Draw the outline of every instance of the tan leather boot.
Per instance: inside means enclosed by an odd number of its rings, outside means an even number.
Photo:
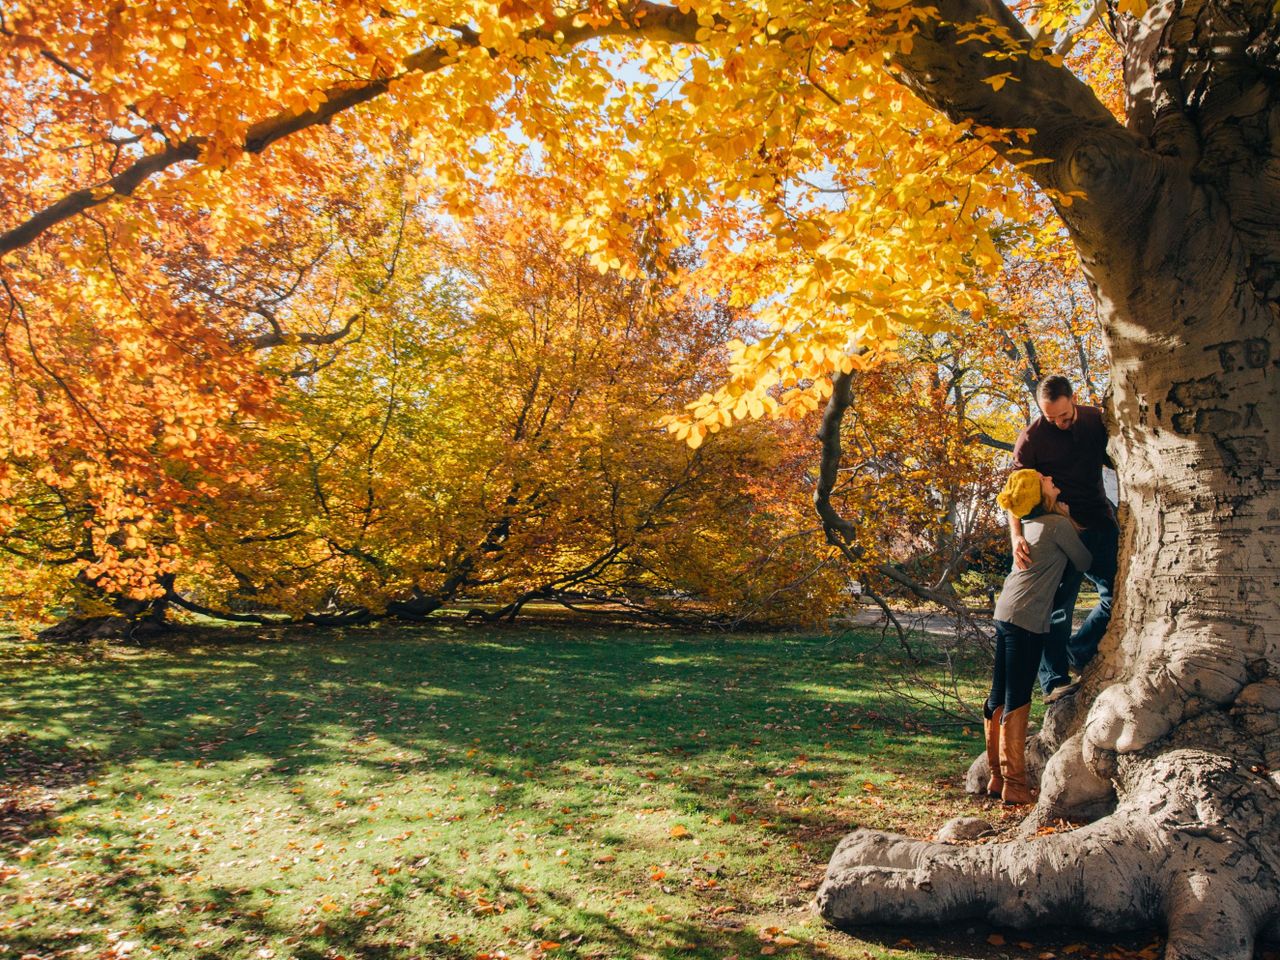
[[[1003,782],[1000,770],[1000,742],[1001,720],[1003,712],[1003,705],[995,708],[990,717],[986,717],[984,708],[984,727],[987,759],[989,764],[990,774],[986,790],[987,794],[993,796],[1002,796]]]
[[[1028,804],[1034,802],[1034,798],[1028,786],[1025,765],[1025,742],[1031,704],[1027,704],[1011,712],[1006,712],[1002,719],[999,744],[1000,768],[1003,781],[1002,798],[1005,803],[1012,805]]]

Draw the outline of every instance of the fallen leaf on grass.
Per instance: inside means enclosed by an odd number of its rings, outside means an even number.
[[[1001,946],[1006,943],[1005,938],[999,934],[992,934],[987,938],[987,942],[991,945],[996,946]]]
[[[670,828],[669,836],[674,839],[678,839],[690,836],[690,832],[685,826],[678,824]]]

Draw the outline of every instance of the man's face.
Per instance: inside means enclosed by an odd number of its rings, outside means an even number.
[[[1039,407],[1045,419],[1061,430],[1069,430],[1074,423],[1077,415],[1076,406],[1073,397],[1068,396],[1049,401],[1039,401]]]

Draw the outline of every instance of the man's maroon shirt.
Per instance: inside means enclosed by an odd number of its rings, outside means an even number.
[[[1107,435],[1100,408],[1078,404],[1075,422],[1066,430],[1060,429],[1041,416],[1019,433],[1013,452],[1015,469],[1033,469],[1051,478],[1060,490],[1060,500],[1068,504],[1072,519],[1088,528],[1114,523],[1114,517],[1103,486],[1102,466],[1113,466],[1106,451]]]

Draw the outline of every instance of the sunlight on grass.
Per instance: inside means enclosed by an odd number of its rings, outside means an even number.
[[[244,643],[171,650],[109,650],[93,657],[10,642],[0,647],[0,777],[31,814],[5,820],[0,855],[0,956],[76,955],[226,958],[445,957],[717,957],[757,955],[771,946],[798,957],[933,956],[855,939],[825,928],[807,905],[835,841],[855,823],[926,835],[955,813],[980,811],[959,789],[978,736],[955,725],[928,728],[883,689],[885,663],[867,637],[677,636],[653,632],[381,629],[289,644]]]

